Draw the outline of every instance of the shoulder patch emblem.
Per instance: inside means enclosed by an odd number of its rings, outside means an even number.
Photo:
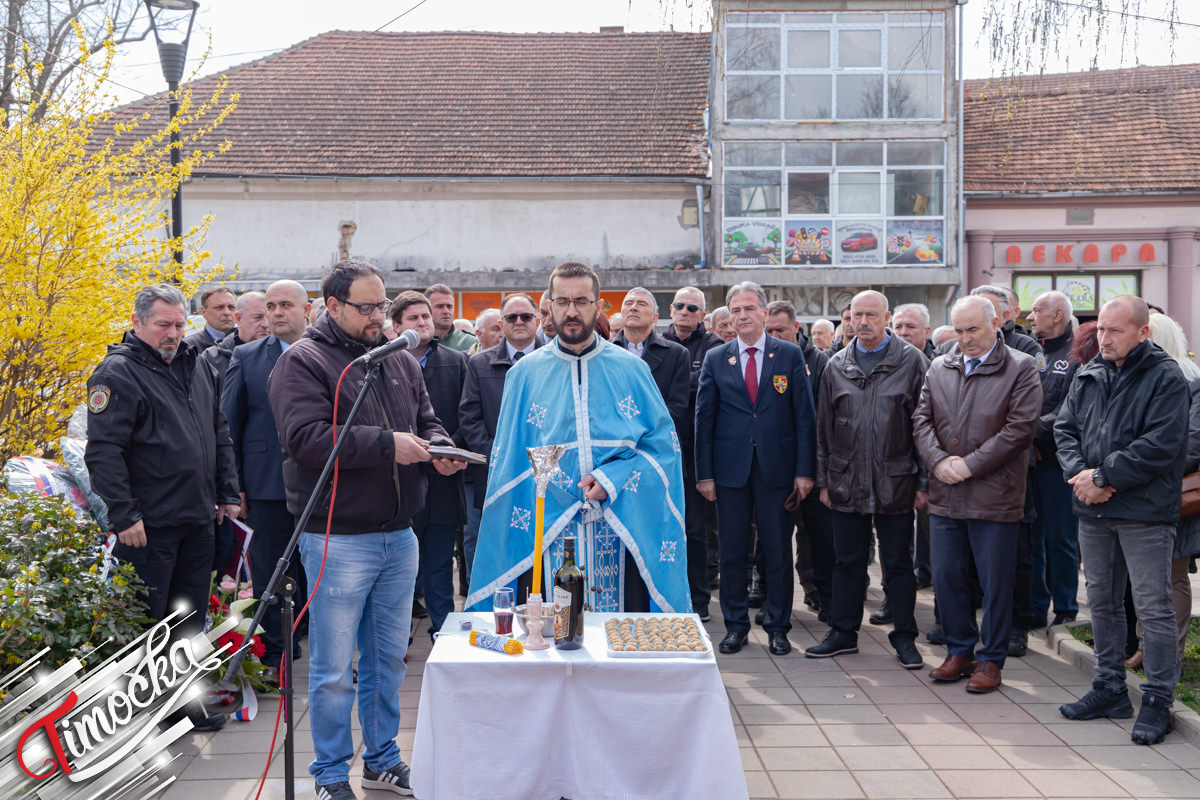
[[[97,384],[90,389],[88,394],[87,405],[90,412],[95,413],[103,412],[107,407],[110,401],[111,393],[109,388],[105,385],[101,384]]]
[[[1047,364],[1045,356],[1043,352],[1039,352],[1036,356],[1036,365],[1039,372],[1045,372],[1047,368]]]
[[[788,384],[787,376],[783,375],[775,375],[773,378],[773,385],[778,394],[782,394],[786,392]]]

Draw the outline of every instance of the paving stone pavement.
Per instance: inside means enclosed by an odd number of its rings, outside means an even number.
[[[1072,722],[1061,717],[1057,708],[1088,691],[1091,678],[1052,653],[1041,636],[1033,635],[1028,656],[1007,661],[1000,692],[968,696],[963,683],[935,684],[928,679],[928,669],[941,663],[945,648],[918,642],[927,668],[911,672],[900,667],[886,638],[891,626],[871,626],[865,618],[879,604],[878,573],[874,569],[857,655],[818,660],[804,658],[802,649],[819,641],[827,629],[805,605],[798,585],[790,640],[796,650],[781,658],[768,654],[766,634],[756,627],[742,653],[719,657],[750,798],[1121,798],[1200,798],[1200,751],[1174,732],[1160,745],[1142,748],[1128,741],[1132,720]],[[175,783],[161,796],[170,800],[252,800],[266,761],[278,700],[263,696],[258,717],[250,723],[230,722],[221,732],[191,735],[173,748]],[[430,648],[424,620],[413,647],[401,693],[402,718],[399,745],[406,758],[411,754],[423,663]],[[312,783],[305,768],[313,753],[304,693],[297,700],[297,798],[312,798]],[[274,756],[261,797],[270,800],[284,798],[282,754]],[[361,789],[361,741],[350,771],[353,788],[366,800],[394,795]],[[918,592],[918,623],[923,632],[932,626],[932,590]],[[707,627],[715,642],[725,633],[717,613]],[[305,686],[307,662],[297,661],[298,686]]]

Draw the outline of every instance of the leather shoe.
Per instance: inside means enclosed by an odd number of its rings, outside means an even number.
[[[754,621],[756,625],[763,626],[765,619],[765,609],[761,608],[756,612]]]
[[[995,663],[982,661],[977,663],[973,672],[966,685],[966,691],[972,693],[988,693],[996,690],[1001,685],[1001,670]]]
[[[942,665],[930,671],[929,676],[936,681],[953,682],[969,675],[974,671],[976,664],[974,660],[954,655],[948,655]]]
[[[884,625],[889,624],[893,621],[893,617],[887,597],[885,598],[878,610],[869,615],[869,622],[874,625]]]
[[[1130,658],[1126,659],[1124,663],[1127,669],[1131,671],[1135,671],[1142,669],[1144,661],[1144,654],[1142,649],[1138,649]]]
[[[786,655],[791,652],[792,647],[785,632],[769,632],[769,651],[772,655],[781,656]]]
[[[749,635],[745,632],[729,631],[721,641],[719,645],[719,652],[726,654],[733,654],[739,652],[747,641]]]

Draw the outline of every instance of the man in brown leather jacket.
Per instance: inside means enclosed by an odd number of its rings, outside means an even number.
[[[917,450],[930,473],[929,498],[933,576],[949,652],[944,664],[929,673],[934,680],[953,681],[970,674],[967,691],[977,693],[996,690],[1007,653],[1019,527],[1024,511],[1025,473],[1042,403],[1042,391],[1034,358],[1005,346],[994,305],[985,297],[974,295],[957,300],[950,314],[958,345],[932,363],[913,417]],[[984,594],[983,618],[976,634],[968,587],[969,561],[973,555]]]

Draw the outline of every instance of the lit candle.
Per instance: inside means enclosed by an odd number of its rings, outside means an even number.
[[[541,576],[543,540],[544,518],[544,507],[545,499],[540,493],[536,498],[535,507],[535,540],[533,556],[532,593],[542,593]]]

